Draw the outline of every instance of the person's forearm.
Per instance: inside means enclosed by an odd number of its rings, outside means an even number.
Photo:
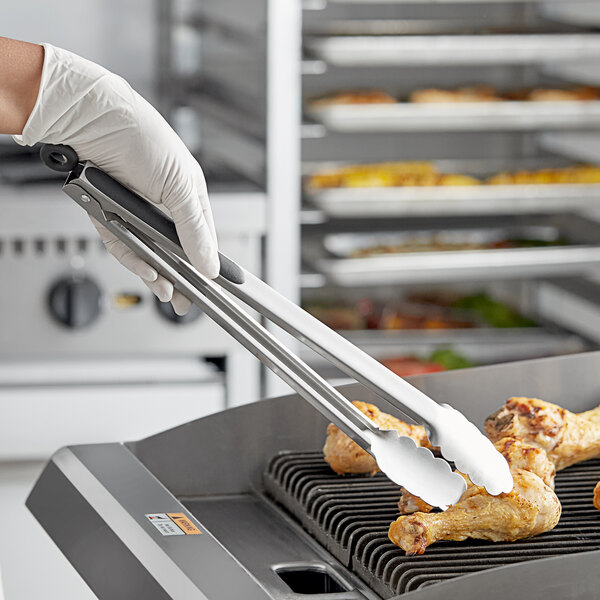
[[[44,56],[44,50],[42,46],[13,40],[6,38],[0,37],[0,134],[20,135],[35,105],[40,85]]]

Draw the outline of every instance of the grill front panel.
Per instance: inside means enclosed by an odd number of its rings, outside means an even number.
[[[382,474],[337,476],[325,462],[321,452],[282,452],[271,460],[264,477],[265,486],[269,494],[300,522],[305,528],[343,564],[355,572],[377,593],[385,599],[468,574],[505,565],[555,556],[600,549],[600,513],[592,504],[593,488],[600,479],[600,458],[573,466],[557,474],[556,491],[562,505],[562,516],[556,529],[537,537],[510,543],[496,543],[474,540],[462,542],[439,542],[429,547],[422,556],[405,556],[404,552],[389,541],[387,534],[389,525],[398,515],[399,488]]]

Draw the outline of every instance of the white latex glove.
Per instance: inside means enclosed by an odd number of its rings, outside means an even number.
[[[81,160],[89,160],[141,196],[165,208],[174,221],[184,250],[194,266],[205,275],[213,279],[218,273],[217,240],[204,177],[199,165],[177,135],[155,109],[120,77],[93,63],[65,50],[44,43],[45,55],[41,84],[37,101],[21,135],[13,138],[21,145],[33,145],[39,142],[69,145],[75,149]],[[145,282],[161,301],[171,301],[177,314],[186,314],[191,303],[173,288],[171,284],[114,237],[107,229],[95,222],[96,227],[110,253]]]

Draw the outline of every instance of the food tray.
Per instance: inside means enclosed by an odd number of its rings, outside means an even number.
[[[508,227],[467,228],[463,229],[456,228],[404,231],[331,234],[326,236],[323,243],[326,250],[332,255],[341,259],[351,258],[354,251],[380,245],[425,244],[434,242],[441,244],[487,244],[500,242],[506,239],[523,238],[538,239],[551,243],[559,240],[561,236],[559,228],[552,226],[540,226],[534,225],[518,226]],[[396,254],[386,253],[382,256],[406,256],[403,251]]]
[[[332,188],[309,192],[305,195],[312,203],[330,217],[346,218],[442,215],[479,214],[503,214],[552,213],[583,210],[600,207],[600,184],[546,184],[542,185],[465,186],[431,187]]]
[[[308,107],[307,114],[331,131],[340,132],[477,131],[502,131],[506,130],[527,131],[542,129],[552,129],[556,130],[600,128],[600,101],[533,102],[529,101],[501,101],[496,102],[446,103],[417,103],[336,105]]]
[[[367,187],[341,187],[316,189],[306,188],[304,195],[309,202],[330,217],[347,218],[409,216],[431,216],[474,214],[513,214],[574,212],[598,207],[600,203],[600,184],[537,184],[515,185],[482,185],[469,186]],[[445,172],[469,173],[469,169],[459,164],[456,168]]]
[[[544,216],[529,217],[459,218],[429,218],[428,234],[433,231],[446,241],[465,240],[487,242],[504,235],[526,237],[561,236],[570,242],[569,246],[448,251],[432,251],[382,255],[363,258],[347,258],[351,251],[365,245],[400,238],[426,234],[422,223],[403,223],[403,231],[382,231],[374,233],[342,233],[325,235],[321,250],[316,249],[306,257],[307,261],[331,282],[344,286],[367,286],[429,282],[472,281],[503,279],[537,278],[568,274],[572,276],[590,273],[600,268],[600,224],[574,215]]]
[[[512,214],[552,214],[568,212],[575,212],[600,206],[600,184],[548,184],[449,186],[387,187],[359,187],[305,188],[304,197],[314,206],[332,218],[349,218],[411,216],[424,216]],[[540,157],[511,160],[437,160],[432,162],[438,173],[459,173],[477,177],[483,181],[489,176],[503,172],[532,171],[569,167],[570,163],[552,158]],[[320,171],[340,168],[347,163],[337,162],[306,164],[305,174],[310,175]]]
[[[486,36],[479,35],[401,36],[354,36],[308,37],[305,41],[305,47],[315,56],[334,66],[390,66],[500,64],[550,63],[576,61],[591,61],[600,59],[600,35],[592,33],[569,33],[565,34],[502,34]]]

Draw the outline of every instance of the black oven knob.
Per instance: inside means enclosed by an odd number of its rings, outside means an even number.
[[[51,315],[61,324],[74,329],[83,328],[90,325],[99,317],[101,310],[101,291],[97,284],[89,278],[72,276],[57,281],[49,291],[48,300]]]
[[[157,309],[160,315],[171,322],[178,324],[185,324],[193,322],[202,316],[203,312],[198,306],[192,305],[188,313],[182,316],[178,315],[175,312],[170,302],[161,302],[155,296],[155,301]]]

